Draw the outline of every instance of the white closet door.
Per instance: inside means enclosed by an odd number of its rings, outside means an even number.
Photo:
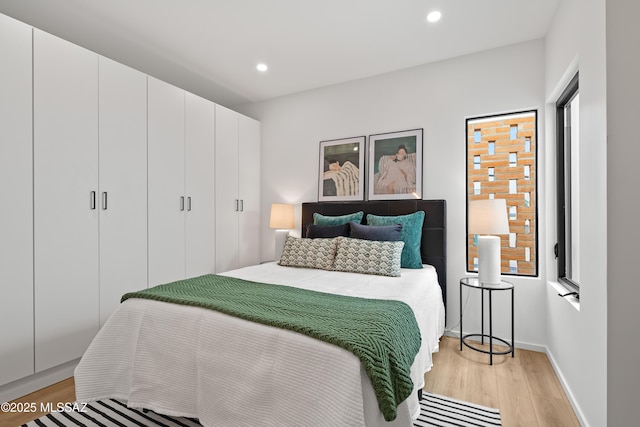
[[[239,195],[242,202],[242,210],[239,215],[239,267],[259,264],[260,260],[260,160],[260,122],[239,114]]]
[[[99,326],[98,303],[98,212],[92,197],[98,190],[98,55],[38,30],[34,30],[34,192],[35,292],[35,365],[37,372],[80,357],[97,332]]]
[[[186,277],[192,277],[215,272],[214,179],[214,120],[215,116],[214,103],[190,93],[185,93],[185,170],[187,206],[186,217]]]
[[[237,268],[239,260],[238,229],[239,190],[238,179],[239,175],[238,168],[239,155],[238,150],[238,113],[216,104],[215,109],[215,172],[216,176],[215,185],[216,211],[215,223],[216,231],[216,272],[222,272]]]
[[[100,204],[100,325],[104,323],[119,304],[121,296],[126,292],[147,287],[147,75],[103,57],[99,57],[99,144]]]
[[[33,245],[32,160],[32,29],[27,25],[0,14],[0,57],[2,61],[0,69],[0,287],[3,297],[0,297],[0,325],[3,325],[0,349],[0,385],[34,373],[33,336]]]
[[[184,144],[184,114],[185,94],[183,90],[148,76],[148,234],[149,287],[185,278],[185,218],[184,211],[186,203],[184,191],[185,183]]]

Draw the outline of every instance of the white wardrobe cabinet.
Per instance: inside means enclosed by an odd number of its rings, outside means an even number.
[[[216,258],[222,261],[218,271],[259,263],[259,202],[260,123],[56,37],[0,14],[0,236],[0,325],[5,325],[0,343],[0,392],[5,396],[68,371],[71,361],[80,358],[101,326],[114,311],[124,293],[156,284],[216,272]]]
[[[98,213],[97,202],[98,178],[98,55],[36,29],[33,36],[33,101],[34,228],[35,332],[35,370],[38,372],[80,357],[99,329],[99,292]]]
[[[214,196],[214,104],[162,81],[148,77],[148,193],[149,213],[148,217],[149,281],[150,286],[213,272],[215,268],[213,216]]]
[[[32,27],[0,14],[0,57],[2,61],[0,68],[0,282],[0,325],[3,325],[0,341],[0,384],[4,384],[34,373],[33,314],[33,220],[32,185]]]
[[[185,274],[185,226],[184,211],[185,207],[184,184],[184,90],[148,76],[148,231],[148,280],[150,286],[182,279]]]
[[[121,296],[126,292],[147,287],[147,81],[146,75],[109,59],[100,56],[99,61],[99,185],[98,193],[99,221],[99,253],[100,271],[99,278],[100,326],[104,323],[120,303]]]
[[[242,201],[239,223],[238,235],[239,249],[238,254],[240,266],[257,265],[260,261],[260,159],[260,122],[240,114],[238,118],[239,126],[239,160],[238,164],[239,176],[239,195]]]
[[[249,265],[259,264],[260,258],[259,252],[260,200],[260,126],[259,122],[216,104],[216,160],[215,164],[216,182],[215,194],[216,198],[216,212],[215,219],[217,248],[216,249],[216,271],[222,272]]]
[[[215,213],[214,206],[215,176],[214,172],[215,132],[215,104],[196,95],[186,92],[185,97],[185,187],[186,205],[185,210],[186,230],[186,261],[185,265],[186,277],[193,277],[215,272],[215,228],[214,219]]]
[[[41,31],[34,30],[33,119],[35,298],[35,367],[37,372],[80,358],[100,327],[118,305],[123,293],[147,287],[147,218],[146,75]]]

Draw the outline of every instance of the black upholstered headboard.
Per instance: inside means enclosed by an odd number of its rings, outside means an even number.
[[[305,236],[307,224],[313,224],[313,214],[317,212],[323,215],[334,216],[363,211],[365,216],[362,222],[366,223],[366,214],[371,214],[385,216],[403,215],[419,211],[425,211],[425,219],[422,232],[421,254],[423,263],[433,265],[436,269],[446,307],[446,200],[399,200],[393,201],[338,202],[315,202],[302,204],[302,236]]]

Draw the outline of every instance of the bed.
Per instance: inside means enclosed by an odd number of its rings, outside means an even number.
[[[400,403],[393,420],[388,422],[380,408],[376,390],[360,358],[344,348],[292,331],[254,322],[205,308],[174,304],[150,299],[130,298],[123,302],[103,327],[83,357],[75,371],[76,397],[81,402],[113,398],[126,401],[130,407],[145,408],[169,415],[195,417],[205,426],[252,425],[299,425],[408,426],[419,411],[417,392],[423,387],[423,374],[431,368],[431,356],[444,329],[444,299],[446,295],[444,201],[401,201],[330,203],[304,203],[302,216],[303,236],[315,212],[330,217],[358,211],[387,216],[422,211],[426,212],[420,249],[424,269],[402,269],[399,277],[393,277],[282,266],[272,262],[223,273],[228,280],[238,279],[354,297],[403,301],[413,310],[421,337],[420,347],[410,368],[413,389],[410,397]]]

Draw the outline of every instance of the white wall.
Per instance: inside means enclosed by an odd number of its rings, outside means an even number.
[[[640,116],[640,85],[638,81],[640,62],[638,51],[640,44],[640,32],[636,22],[640,12],[640,3],[623,0],[606,0],[607,34],[607,121],[608,141],[606,154],[607,158],[607,250],[608,302],[607,337],[607,421],[609,426],[638,425],[638,385],[640,381],[640,371],[637,360],[640,353],[640,343],[638,339],[640,288],[637,284],[638,246],[640,239],[640,228],[638,222],[640,211],[637,186],[640,181],[638,130],[638,120]]]
[[[539,137],[544,125],[544,42],[538,40],[324,88],[241,107],[240,111],[260,120],[262,125],[262,223],[263,259],[273,259],[273,231],[268,228],[268,217],[271,203],[284,202],[298,204],[317,200],[319,141],[347,137],[424,127],[424,199],[447,199],[448,326],[455,324],[459,315],[458,302],[458,279],[465,275],[466,240],[465,215],[465,145],[465,118],[474,116],[532,108],[539,108]],[[541,278],[513,278],[516,285],[516,340],[519,345],[542,349],[545,344],[545,281]],[[509,337],[510,327],[506,294],[494,303],[497,336]],[[466,313],[465,332],[479,331],[479,299],[471,298]],[[540,235],[540,249],[545,247],[544,236]],[[544,276],[545,267],[542,261],[539,272]],[[538,184],[541,189],[545,181],[542,175]]]
[[[555,147],[553,143],[555,131],[554,103],[576,70],[580,70],[580,185],[584,192],[580,204],[581,292],[579,310],[557,295],[558,288],[547,285],[547,339],[548,353],[568,393],[583,424],[596,427],[606,425],[607,415],[606,399],[607,395],[607,235],[606,224],[607,208],[606,143],[607,133],[606,110],[605,0],[561,0],[545,42],[546,64],[547,125],[545,132],[548,141],[546,159],[547,229],[547,276],[551,281],[556,278],[556,263],[550,250],[556,241],[555,208]]]

